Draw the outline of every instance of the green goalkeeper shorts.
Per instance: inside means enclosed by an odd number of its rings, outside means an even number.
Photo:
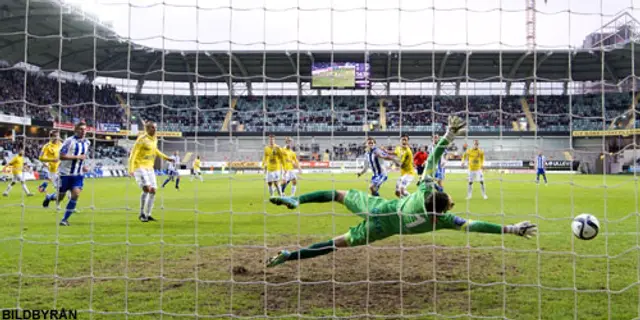
[[[365,220],[353,227],[344,235],[349,246],[358,246],[363,245],[389,237],[397,233],[392,226],[389,219],[397,219],[397,216],[389,215],[396,212],[397,204],[397,200],[388,200],[378,197],[372,196],[365,192],[351,189],[345,194],[344,204],[349,211]]]

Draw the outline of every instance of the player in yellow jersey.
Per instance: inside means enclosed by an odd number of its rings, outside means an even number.
[[[59,131],[53,130],[49,133],[50,141],[42,147],[39,159],[44,165],[45,172],[47,173],[47,179],[38,188],[41,193],[45,192],[48,185],[47,180],[51,183],[54,189],[58,190],[58,168],[60,164],[59,156],[62,145],[62,142],[59,135]]]
[[[463,156],[462,166],[464,167],[468,164],[469,171],[468,180],[468,186],[467,199],[472,199],[473,182],[478,180],[481,186],[482,195],[484,199],[488,199],[488,196],[486,194],[483,176],[484,156],[484,151],[479,148],[479,141],[474,139],[474,144],[472,148],[468,149]]]
[[[293,148],[293,141],[290,137],[286,137],[285,140],[286,145],[283,151],[283,157],[284,161],[283,166],[284,174],[282,184],[282,193],[284,194],[287,186],[290,182],[292,184],[291,191],[291,196],[295,196],[297,187],[297,176],[293,169],[298,169],[298,174],[303,174],[296,154]]]
[[[283,149],[275,143],[275,135],[269,135],[269,144],[264,149],[262,164],[266,174],[266,180],[269,188],[270,196],[274,196],[274,189],[278,194],[279,196],[283,196],[282,190],[280,184],[282,167],[284,155]]]
[[[139,218],[141,222],[154,221],[156,220],[151,216],[157,187],[157,182],[154,169],[155,158],[158,156],[167,161],[174,161],[169,157],[157,149],[157,139],[156,135],[157,127],[156,123],[149,121],[145,123],[145,132],[138,137],[131,151],[128,168],[129,174],[134,176],[136,181],[143,191],[140,200],[140,213]]]
[[[413,153],[409,145],[409,136],[405,134],[400,137],[401,145],[395,148],[395,153],[398,158],[400,162],[400,178],[397,180],[395,193],[397,197],[401,198],[409,195],[410,194],[407,190],[408,185],[413,181],[415,175],[415,171],[413,165]]]
[[[201,173],[201,162],[199,154],[193,162],[192,167],[192,171],[191,180],[189,181],[193,181],[195,177],[198,177],[202,183],[203,181],[203,177]]]
[[[25,182],[23,173],[24,165],[24,155],[23,151],[21,151],[16,155],[9,161],[7,165],[11,167],[11,172],[13,177],[11,182],[8,184],[7,188],[3,194],[4,197],[8,196],[13,186],[18,182],[20,182],[23,190],[27,196],[34,196],[28,189]]]

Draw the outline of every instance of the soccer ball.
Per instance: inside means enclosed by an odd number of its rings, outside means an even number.
[[[576,237],[582,240],[589,240],[593,239],[597,236],[599,232],[600,226],[598,219],[594,216],[590,214],[583,213],[575,217],[573,221],[571,226],[573,232]]]

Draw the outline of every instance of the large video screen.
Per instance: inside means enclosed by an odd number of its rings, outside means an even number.
[[[340,88],[351,89],[361,89],[368,88],[370,84],[370,65],[366,63],[340,62],[315,62],[312,66],[312,80],[311,87],[314,89]]]

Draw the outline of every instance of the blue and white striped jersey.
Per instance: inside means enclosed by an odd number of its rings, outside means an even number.
[[[536,158],[536,168],[539,169],[545,169],[546,157],[542,155],[538,155]]]
[[[90,148],[90,141],[85,138],[81,139],[75,136],[66,139],[63,144],[59,155],[69,155],[73,156],[86,155],[88,156]],[[59,171],[60,175],[67,176],[79,176],[84,174],[82,169],[86,160],[61,160]]]
[[[386,152],[374,146],[369,152],[365,153],[365,169],[371,169],[374,176],[382,175],[386,175],[386,169],[384,166],[384,159],[380,159],[381,156],[386,156],[387,154]]]

